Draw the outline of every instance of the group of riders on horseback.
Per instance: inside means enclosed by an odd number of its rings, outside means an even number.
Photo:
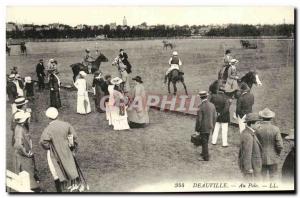
[[[239,61],[231,56],[231,51],[226,49],[223,61],[224,63],[218,74],[218,80],[212,83],[208,90],[213,93],[218,91],[220,86],[222,86],[226,94],[231,97],[236,97],[237,92],[241,81],[247,84],[250,90],[253,84],[262,85],[255,70],[250,70],[244,77],[240,78],[238,74],[237,68]],[[188,95],[186,86],[184,82],[183,72],[180,67],[182,63],[177,51],[173,51],[171,58],[169,60],[169,67],[165,74],[164,83],[168,83],[168,91],[170,95],[170,83],[172,83],[174,88],[174,95],[176,95],[177,90],[176,83],[181,82],[184,87],[186,95]],[[83,59],[82,63],[78,63],[71,65],[74,75],[74,81],[75,83],[76,77],[81,70],[85,71],[86,74],[93,73],[99,69],[101,62],[107,62],[108,60],[103,54],[96,50],[97,58],[92,57],[89,49],[84,50],[86,53]],[[128,56],[123,49],[119,49],[119,54],[114,60],[111,64],[117,66],[120,76],[123,81],[123,91],[128,93],[129,89],[128,75],[132,72],[132,67],[128,60]]]

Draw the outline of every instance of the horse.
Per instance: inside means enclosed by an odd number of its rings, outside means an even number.
[[[22,55],[26,55],[27,57],[27,49],[25,43],[26,42],[22,42],[20,45],[21,56]]]
[[[7,44],[6,47],[6,52],[8,55],[9,57],[10,55],[11,49]]]
[[[254,86],[252,85],[255,84],[259,86],[263,85],[262,84],[256,71],[248,71],[243,77],[238,80],[238,82],[239,88],[242,83],[246,83],[250,89]],[[219,80],[216,80],[209,86],[209,90],[212,94],[216,94],[218,91],[221,84],[222,86],[222,80],[218,79]],[[224,93],[230,97],[235,96],[233,97],[238,98],[240,94],[240,90],[237,90],[231,93]]]
[[[170,83],[172,82],[174,90],[174,93],[172,94],[176,95],[177,91],[176,83],[179,82],[181,82],[183,84],[185,91],[186,95],[188,95],[186,84],[185,84],[183,75],[178,69],[174,69],[167,75],[168,81],[168,92],[170,95]]]
[[[176,46],[175,45],[167,41],[162,41],[163,45],[163,49],[166,49],[167,50],[169,46],[171,50],[172,49]]]
[[[257,47],[256,43],[252,43],[254,42],[250,43],[250,41],[246,40],[240,40],[240,42],[242,46],[242,47],[248,49],[246,48],[252,49],[256,49]]]
[[[100,68],[101,62],[108,62],[108,60],[106,56],[104,54],[100,53],[98,57],[93,61],[91,63],[91,72],[92,74],[96,72]],[[80,71],[84,71],[88,74],[89,74],[88,67],[83,65],[82,63],[75,63],[69,66],[71,67],[73,74],[73,81],[75,82],[78,75]]]

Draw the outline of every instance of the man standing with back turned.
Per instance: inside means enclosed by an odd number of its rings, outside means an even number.
[[[208,101],[207,96],[208,98],[208,93],[205,91],[200,91],[199,94],[201,100],[201,104],[199,105],[199,109],[197,113],[197,117],[195,131],[199,133],[200,133],[201,142],[202,146],[202,151],[201,156],[202,156],[204,161],[209,161],[209,155],[208,146],[209,136],[213,129],[216,122],[217,114],[215,107],[212,103]],[[202,159],[200,158],[197,160],[202,161]]]

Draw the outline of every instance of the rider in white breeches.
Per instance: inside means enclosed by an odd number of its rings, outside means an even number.
[[[165,77],[165,82],[166,84],[168,74],[174,69],[180,70],[179,66],[183,65],[182,64],[182,63],[179,57],[178,58],[178,54],[175,50],[172,54],[172,56],[169,60],[169,64],[170,66],[166,72]]]

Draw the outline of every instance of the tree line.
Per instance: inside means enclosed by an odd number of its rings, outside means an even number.
[[[171,27],[163,25],[156,25],[155,27],[147,28],[143,28],[124,26],[120,26],[120,25],[115,28],[111,28],[108,24],[100,27],[94,26],[96,27],[85,26],[81,29],[75,29],[69,26],[65,25],[63,29],[59,28],[37,30],[34,26],[32,29],[8,31],[6,33],[6,38],[19,39],[31,38],[34,39],[44,39],[67,38],[91,38],[96,37],[103,34],[105,38],[121,38],[144,37],[173,37],[199,35],[201,31],[201,29],[206,26],[187,26],[189,25],[181,26]],[[294,31],[294,24],[268,25],[262,25],[258,26],[252,25],[241,25],[233,24],[226,27],[213,27],[201,33],[201,36],[223,36],[227,37],[236,36],[285,36],[290,37]]]

